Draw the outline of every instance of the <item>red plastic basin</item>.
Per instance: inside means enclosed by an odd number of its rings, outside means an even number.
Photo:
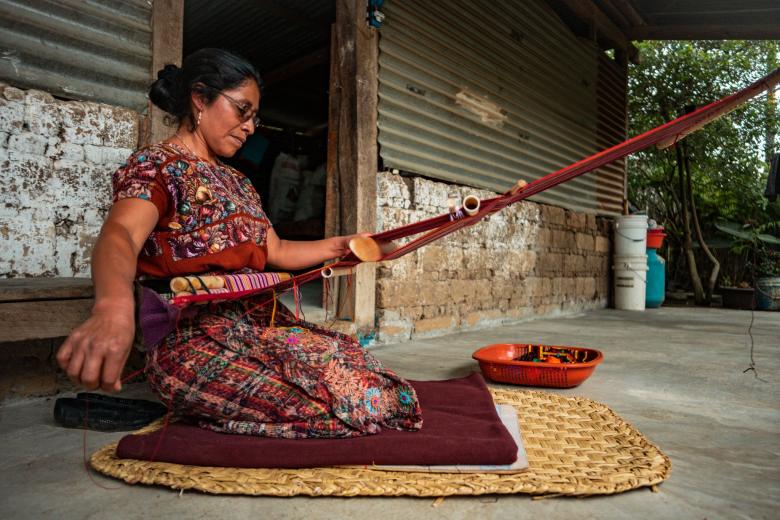
[[[472,357],[478,361],[483,375],[488,379],[498,382],[529,386],[567,388],[578,386],[592,374],[596,366],[603,361],[603,355],[599,350],[568,346],[554,346],[534,344],[492,344],[484,347],[473,353]],[[545,362],[521,361],[517,360],[530,352],[537,352],[540,347],[546,352],[557,353],[567,353],[576,358],[576,362],[556,364]]]
[[[661,247],[664,239],[666,235],[663,228],[654,228],[652,229],[648,229],[647,234],[647,248],[657,249]]]

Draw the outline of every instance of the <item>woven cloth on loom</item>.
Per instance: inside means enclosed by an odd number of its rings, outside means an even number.
[[[661,483],[670,475],[671,461],[645,437],[606,406],[585,398],[564,396],[543,392],[504,388],[490,390],[496,403],[512,405],[516,409],[529,464],[528,471],[511,474],[395,472],[369,469],[323,467],[308,469],[224,468],[193,466],[117,458],[115,442],[94,453],[90,460],[92,467],[105,474],[133,484],[162,485],[178,490],[193,489],[209,493],[278,496],[441,496],[526,493],[535,495],[578,496],[612,494]],[[146,428],[150,431],[161,427],[161,422]]]
[[[418,394],[423,412],[423,428],[416,432],[385,429],[376,435],[343,439],[310,439],[296,440],[223,434],[182,423],[171,423],[166,429],[143,435],[129,435],[120,440],[116,455],[123,458],[160,461],[191,465],[256,468],[307,468],[323,466],[384,464],[390,465],[507,465],[516,461],[518,450],[516,444],[501,422],[490,394],[481,375],[475,373],[468,377],[443,381],[411,382]]]
[[[285,280],[289,279],[291,275],[287,273],[269,272],[240,274],[224,275],[219,276],[225,281],[225,289],[230,291],[237,292],[268,287]]]
[[[207,290],[203,290],[200,283],[194,286],[199,290],[194,291],[191,283],[187,291],[180,291],[201,294],[214,294],[237,293],[269,287],[290,279],[291,275],[289,273],[277,272],[260,272],[256,273],[235,274],[217,275],[210,275],[200,278],[196,276],[178,277],[172,281],[187,279],[194,282],[204,279],[217,279],[222,281],[223,287],[212,288]]]

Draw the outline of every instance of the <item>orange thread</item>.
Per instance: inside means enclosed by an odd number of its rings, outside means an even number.
[[[323,278],[324,302],[325,321],[326,319],[327,321],[329,304],[330,280],[327,278]]]
[[[275,317],[277,305],[276,291],[273,291],[273,307],[270,322],[270,327],[273,328],[274,326]]]
[[[299,321],[300,309],[300,296],[299,289],[296,283],[297,282],[293,282],[293,293],[295,308],[295,315],[296,321]]]

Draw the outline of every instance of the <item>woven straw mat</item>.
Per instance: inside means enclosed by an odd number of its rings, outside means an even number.
[[[529,470],[513,474],[477,473],[429,473],[386,471],[358,468],[262,469],[203,467],[116,458],[116,442],[104,447],[91,456],[91,465],[98,471],[131,483],[155,484],[178,489],[196,489],[206,493],[282,496],[308,495],[313,496],[440,496],[524,493],[538,495],[578,496],[611,494],[660,483],[668,477],[671,467],[670,459],[630,425],[604,405],[584,398],[568,397],[542,392],[505,389],[490,389],[496,403],[513,405],[518,411],[522,435],[529,462]],[[161,420],[141,431],[148,431],[161,427]]]

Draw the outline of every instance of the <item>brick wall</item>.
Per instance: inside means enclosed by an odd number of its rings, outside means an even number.
[[[88,276],[91,250],[110,204],[112,173],[137,146],[139,129],[139,114],[129,109],[94,103],[57,100],[48,93],[34,90],[25,91],[0,83],[0,184],[3,190],[0,205],[0,277],[45,276]]]
[[[606,306],[609,287],[609,220],[552,206],[525,201],[507,208],[470,228],[466,228],[400,259],[380,265],[377,274],[378,341],[384,343],[520,321],[531,316],[562,314]],[[421,178],[404,178],[395,174],[385,172],[378,174],[377,229],[384,230],[438,215],[446,211],[448,194],[455,190],[462,196],[472,193],[485,200],[496,195],[491,192],[457,187]]]

